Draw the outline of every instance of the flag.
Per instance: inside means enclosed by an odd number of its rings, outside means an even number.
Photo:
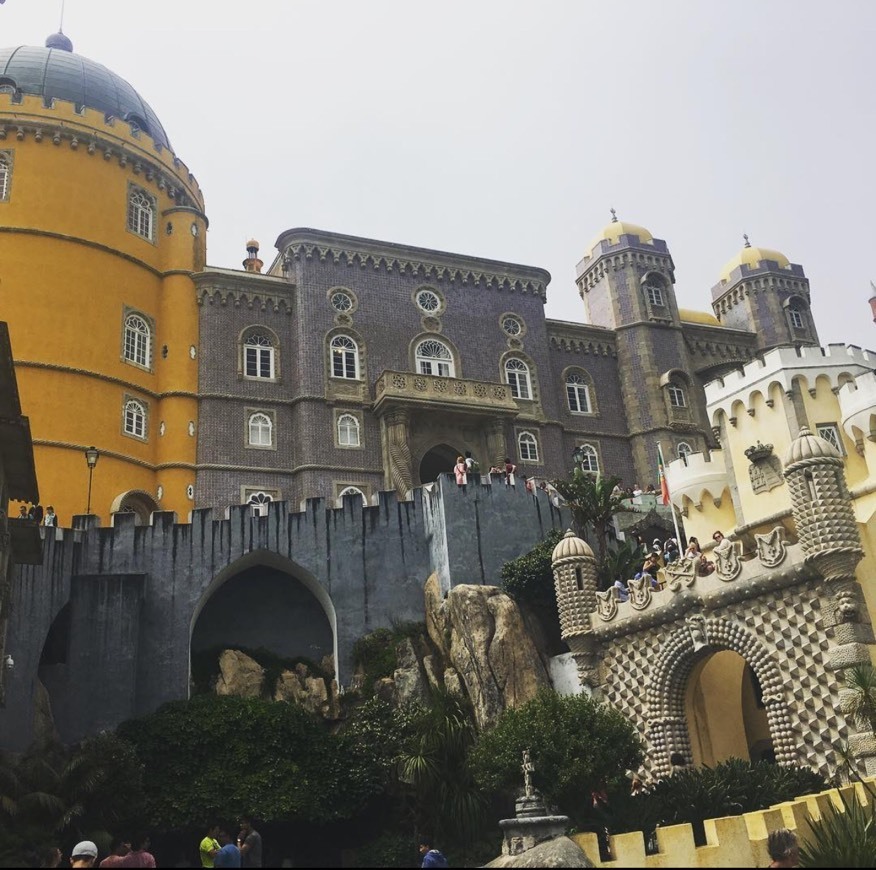
[[[663,505],[668,505],[670,502],[670,497],[668,483],[666,477],[662,453],[659,443],[657,446],[658,460],[658,477]]]

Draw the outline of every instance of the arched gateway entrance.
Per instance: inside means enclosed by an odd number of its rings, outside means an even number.
[[[282,659],[305,658],[318,664],[327,656],[332,656],[337,677],[337,627],[335,610],[330,598],[314,577],[291,561],[268,551],[255,551],[244,556],[218,574],[203,595],[191,622],[190,672],[197,677],[211,658],[226,648],[265,652]]]
[[[419,476],[421,484],[431,483],[438,479],[439,474],[453,471],[457,457],[465,454],[445,443],[431,448],[423,457],[420,463]]]

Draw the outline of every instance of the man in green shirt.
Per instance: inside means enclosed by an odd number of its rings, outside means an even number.
[[[213,825],[209,829],[206,835],[200,843],[199,850],[201,862],[201,866],[205,868],[214,868],[214,858],[221,848],[216,838],[219,832],[219,825]]]

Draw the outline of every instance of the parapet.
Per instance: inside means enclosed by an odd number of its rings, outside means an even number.
[[[685,500],[700,509],[704,494],[709,494],[719,507],[724,491],[730,487],[730,476],[727,471],[722,450],[713,450],[707,453],[700,452],[687,454],[686,461],[680,458],[671,461],[665,469],[672,503],[681,510],[686,507]]]

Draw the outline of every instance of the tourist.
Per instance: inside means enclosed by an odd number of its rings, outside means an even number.
[[[449,866],[446,858],[439,850],[432,848],[432,844],[428,838],[422,838],[419,847],[419,852],[423,857],[421,868],[446,868]]]
[[[768,868],[796,868],[799,863],[799,847],[797,837],[795,832],[786,828],[780,828],[769,833],[767,841],[767,849],[771,861]]]
[[[119,866],[123,858],[129,854],[131,850],[131,844],[121,838],[117,838],[112,841],[111,848],[111,854],[100,862],[99,867],[104,868],[115,867]]]
[[[515,486],[515,479],[514,475],[517,470],[517,467],[507,456],[504,461],[504,469],[506,486]]]
[[[94,867],[98,854],[98,850],[96,844],[92,841],[81,841],[73,849],[70,860],[72,868],[89,868]]]
[[[217,838],[221,847],[213,860],[213,866],[216,868],[237,868],[241,867],[241,855],[240,850],[234,842],[226,829],[220,829]]]
[[[643,575],[649,579],[652,588],[660,588],[659,581],[657,575],[662,566],[660,564],[658,559],[654,553],[650,553],[646,558],[641,571],[636,579],[640,579]]]
[[[664,564],[666,565],[670,564],[679,558],[679,551],[678,544],[675,538],[668,538],[665,542],[663,548],[663,556]]]
[[[701,576],[707,576],[715,571],[715,565],[710,560],[706,559],[703,555],[697,538],[692,536],[688,542],[688,546],[684,554],[684,558],[693,562],[697,574]]]
[[[237,844],[241,854],[241,866],[245,868],[262,868],[262,837],[253,827],[253,818],[244,816],[241,820],[241,827]]]
[[[465,463],[467,476],[471,476],[471,475],[479,472],[479,464],[477,461],[472,455],[471,451],[465,451]]]
[[[659,538],[654,538],[650,555],[654,557],[660,567],[663,567],[663,545]]]
[[[632,493],[633,497],[639,497],[644,493],[637,483],[633,485]]]
[[[57,518],[53,506],[49,505],[46,510],[43,520],[43,525],[46,527],[55,527],[57,522]]]
[[[464,457],[460,455],[457,458],[454,468],[455,479],[458,487],[465,491],[467,481],[466,478],[466,465]]]
[[[525,488],[528,493],[534,494],[533,477],[527,477],[523,474],[522,478],[524,481]]]
[[[219,826],[214,824],[208,830],[206,834],[199,844],[199,854],[202,867],[209,868],[214,867],[214,859],[220,848],[217,838],[219,831]]]
[[[613,585],[613,587],[616,591],[615,593],[620,602],[626,602],[629,598],[629,590],[627,584],[620,579],[617,579]]]
[[[119,867],[146,868],[156,868],[155,858],[148,850],[150,843],[150,838],[144,834],[140,834],[131,839],[132,850],[114,866]]]
[[[40,503],[36,503],[31,510],[31,517],[38,525],[42,523],[44,515],[44,510]]]
[[[23,504],[20,506],[19,511],[18,519],[25,520],[29,519],[29,514],[27,506]]]
[[[646,494],[652,495],[656,495],[655,485],[653,483],[648,485],[646,492]]]
[[[715,543],[714,550],[715,553],[723,553],[732,548],[732,542],[724,536],[720,530],[716,530],[713,534],[712,538]]]
[[[611,494],[613,497],[622,498],[625,494],[619,483],[613,487]]]

